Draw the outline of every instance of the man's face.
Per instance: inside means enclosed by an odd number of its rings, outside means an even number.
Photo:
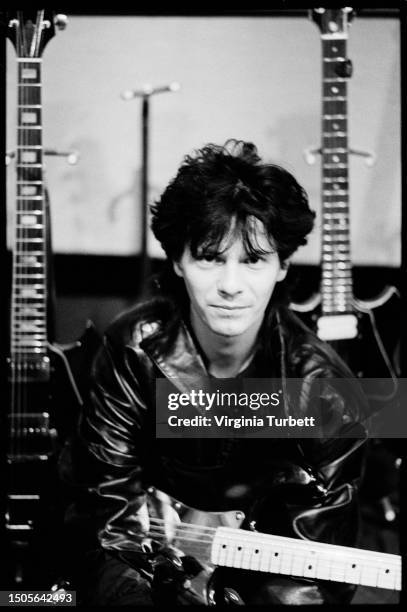
[[[278,254],[272,247],[265,233],[263,224],[256,219],[253,224],[253,243],[266,252],[256,257],[247,255],[241,235],[237,236],[233,239],[226,237],[221,245],[218,254],[201,253],[195,259],[187,246],[180,260],[174,263],[174,269],[177,275],[183,278],[190,299],[191,319],[194,326],[198,325],[201,331],[210,331],[220,336],[234,337],[258,331],[264,317],[264,313],[274,289],[276,283],[284,279],[286,275],[286,269],[281,268]]]

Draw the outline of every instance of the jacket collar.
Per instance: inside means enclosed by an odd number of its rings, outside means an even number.
[[[153,340],[143,343],[141,348],[155,364],[158,369],[182,392],[188,393],[191,388],[203,388],[210,377],[204,362],[184,321],[180,320],[175,338],[170,348],[163,352],[160,343]],[[278,362],[278,366],[274,361],[274,367],[270,366],[270,375],[275,377],[281,375],[285,378],[286,374],[285,353],[285,344],[282,332],[282,323],[278,313],[276,313],[276,328],[269,341],[274,347],[274,355]],[[156,329],[159,324],[158,320],[152,324],[152,329]]]
[[[145,343],[142,348],[163,374],[182,392],[189,393],[191,388],[203,388],[205,381],[210,377],[202,358],[196,347],[191,335],[188,329],[183,321],[180,321],[177,335],[170,349],[164,355],[158,343],[154,342]]]

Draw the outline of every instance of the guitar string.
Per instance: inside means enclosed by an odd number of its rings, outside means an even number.
[[[214,532],[212,536],[203,532],[200,526],[187,523],[182,523],[175,526],[175,533],[174,540],[183,540],[193,542],[199,542],[207,544],[211,544],[218,528],[204,528]],[[365,566],[370,566],[376,569],[378,563],[387,567],[395,569],[399,568],[400,564],[400,558],[381,560],[380,557],[383,553],[367,550],[366,553],[371,553],[372,558],[367,557],[357,549],[353,549],[352,556],[352,561],[360,560],[360,563]],[[150,523],[154,521],[153,528],[149,531],[148,535],[166,536],[165,529],[164,519],[150,519]],[[299,549],[297,541],[292,543],[285,543],[281,545],[288,551],[293,550],[298,554]],[[252,532],[247,532],[253,540],[257,538],[261,540],[264,534]],[[199,537],[193,537],[194,531]],[[265,545],[269,547],[272,546],[272,543]],[[188,532],[182,536],[183,531]],[[376,554],[376,560],[372,559]],[[308,554],[304,551],[303,555]],[[336,553],[330,553],[334,556]],[[344,553],[337,553],[339,555]]]
[[[364,573],[368,572],[377,574],[377,581],[381,576],[386,576],[383,572],[385,568],[391,572],[388,577],[389,580],[394,580],[395,583],[401,576],[401,563],[391,560],[384,563],[379,559],[374,560],[365,558],[356,554],[347,562],[360,565],[359,573],[355,577],[362,583],[364,578]],[[278,550],[271,544],[266,544],[262,543],[257,544],[258,550],[262,549],[266,553],[279,553],[279,567],[288,561],[283,558],[288,556],[291,560],[291,566],[287,573],[293,572],[294,562],[300,558],[303,563],[303,569],[310,560],[310,554],[306,551],[301,551],[296,545],[285,545],[283,550]],[[172,541],[179,542],[183,545],[189,544],[186,553],[190,554],[196,551],[197,554],[203,554],[203,547],[206,548],[212,545],[214,539],[206,540],[192,537],[189,535],[176,534]],[[328,562],[331,575],[334,570],[338,571],[346,571],[346,559],[336,558],[333,554],[330,558],[317,560],[312,555],[312,561],[316,570],[318,569],[317,564],[323,561]],[[166,535],[164,531],[159,529],[154,529],[148,533],[149,537],[166,540]],[[231,541],[229,550],[233,550],[234,546],[238,545],[242,547],[242,555],[244,551],[245,544],[235,542]]]
[[[14,230],[15,238],[15,248],[13,252],[13,291],[11,309],[11,316],[10,320],[11,326],[11,340],[10,363],[11,368],[10,373],[11,380],[10,415],[9,427],[10,435],[9,450],[12,456],[15,452],[16,440],[16,408],[17,397],[16,396],[18,364],[18,353],[15,349],[16,345],[16,333],[12,323],[15,321],[16,299],[18,292],[15,273],[17,256],[16,252],[18,244],[17,235],[17,212],[18,208],[16,205],[16,211],[14,216],[15,220],[15,226]],[[16,37],[17,55],[21,47],[20,30],[16,25]],[[19,68],[17,62],[17,84],[19,81]],[[17,103],[19,103],[19,90],[17,85]],[[19,111],[17,106],[17,124],[18,126]],[[18,145],[19,131],[17,127],[17,143]],[[18,181],[18,168],[16,165],[16,176]]]
[[[217,529],[216,527],[205,526],[203,525],[198,525],[191,523],[184,523],[175,523],[174,526],[176,528],[181,528],[190,529],[196,531],[200,531],[203,533],[215,533]],[[167,523],[166,519],[162,519],[157,517],[149,517],[150,524],[162,525]]]
[[[28,373],[28,361],[29,347],[22,352],[22,358],[21,371],[22,375],[21,386],[21,405],[19,411],[21,415],[20,420],[21,429],[18,438],[20,442],[19,454],[24,453],[24,440],[29,434],[27,430],[28,420],[26,416],[28,401],[28,384],[26,384]],[[18,150],[19,162],[22,165],[23,157],[22,153],[26,150],[29,137],[28,129],[23,120],[26,107],[28,100],[28,92],[24,78],[24,72],[26,65],[23,61],[21,65],[23,89],[23,106],[21,110],[22,122],[22,149]],[[22,269],[24,274],[26,270],[25,258],[28,250],[28,230],[23,222],[27,207],[27,203],[24,198],[21,202],[20,212],[22,211],[19,221],[20,235],[22,238],[22,248],[24,265]],[[23,293],[27,296],[24,300],[24,308],[28,302],[28,292],[24,293],[29,287],[26,275],[20,278],[20,283],[23,288]],[[30,171],[23,165],[21,168],[21,173],[25,181]],[[28,39],[25,40],[23,57],[29,56]],[[24,331],[25,327],[24,324],[19,338],[27,338]],[[27,320],[23,316],[23,324]]]
[[[22,444],[21,437],[23,394],[23,362],[24,364],[22,350],[20,350],[21,338],[21,332],[15,333],[15,339],[20,341],[16,341],[17,353],[17,374],[16,393],[17,397],[16,408],[16,421],[15,425],[16,429],[14,438],[15,444],[15,450],[16,454],[20,454],[21,444]],[[25,32],[22,26],[22,13],[19,13],[18,26],[20,35],[21,51],[18,56],[25,57]],[[22,128],[22,114],[20,108],[19,115],[19,126],[17,144],[24,143],[24,131]],[[19,246],[18,253],[23,253],[24,242],[19,240],[19,216],[17,213],[16,218],[16,230],[17,242]],[[19,179],[23,173],[22,168],[18,166],[20,161],[17,148],[17,171]],[[19,76],[19,82],[22,82],[23,68],[23,64],[18,63]],[[17,293],[19,296],[24,295],[23,289],[16,279]],[[18,210],[21,211],[21,200],[19,203]],[[24,99],[24,90],[22,87],[22,94]],[[19,298],[17,303],[22,303]],[[18,262],[18,254],[15,261]]]

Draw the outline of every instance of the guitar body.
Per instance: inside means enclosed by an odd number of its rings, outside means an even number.
[[[50,375],[48,380],[30,378],[23,383],[21,399],[16,404],[24,407],[24,412],[15,412],[10,417],[10,431],[8,457],[6,527],[8,533],[9,561],[7,583],[9,588],[31,588],[47,590],[58,577],[58,573],[63,564],[64,552],[56,535],[61,532],[63,517],[66,506],[65,493],[60,485],[57,469],[58,456],[65,440],[74,432],[88,387],[88,377],[93,357],[100,343],[99,336],[92,325],[88,326],[81,339],[68,348],[62,348],[57,345],[49,345],[48,352]]]
[[[153,487],[149,487],[146,510],[149,518],[149,532],[143,542],[148,545],[153,540],[159,544],[176,548],[180,557],[187,555],[195,557],[204,568],[192,581],[192,586],[205,603],[221,605],[225,603],[223,590],[222,573],[216,578],[215,568],[219,567],[290,576],[298,576],[401,590],[401,560],[398,556],[353,548],[272,535],[269,531],[268,507],[256,507],[247,518],[242,511],[208,512],[192,508]],[[232,590],[232,601],[238,602],[240,595]]]
[[[393,287],[387,287],[378,298],[370,301],[352,300],[353,312],[357,318],[357,334],[356,338],[330,340],[329,343],[345,362],[356,377],[373,378],[393,379],[399,375],[398,355],[400,336],[396,322],[401,320],[401,301],[397,290]],[[317,296],[313,296],[309,301],[302,304],[291,304],[292,309],[310,329],[316,330],[318,321],[322,315],[321,301]],[[391,398],[395,383],[391,380],[385,386],[383,399]],[[394,326],[388,323],[395,322]],[[386,330],[385,335],[382,330]]]

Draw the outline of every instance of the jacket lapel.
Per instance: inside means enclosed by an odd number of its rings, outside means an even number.
[[[172,347],[166,354],[162,354],[160,347],[155,343],[150,343],[142,348],[145,352],[166,377],[177,389],[183,393],[189,393],[192,388],[203,388],[206,386],[209,376],[204,363],[185,324],[182,321],[179,326],[178,333]]]

